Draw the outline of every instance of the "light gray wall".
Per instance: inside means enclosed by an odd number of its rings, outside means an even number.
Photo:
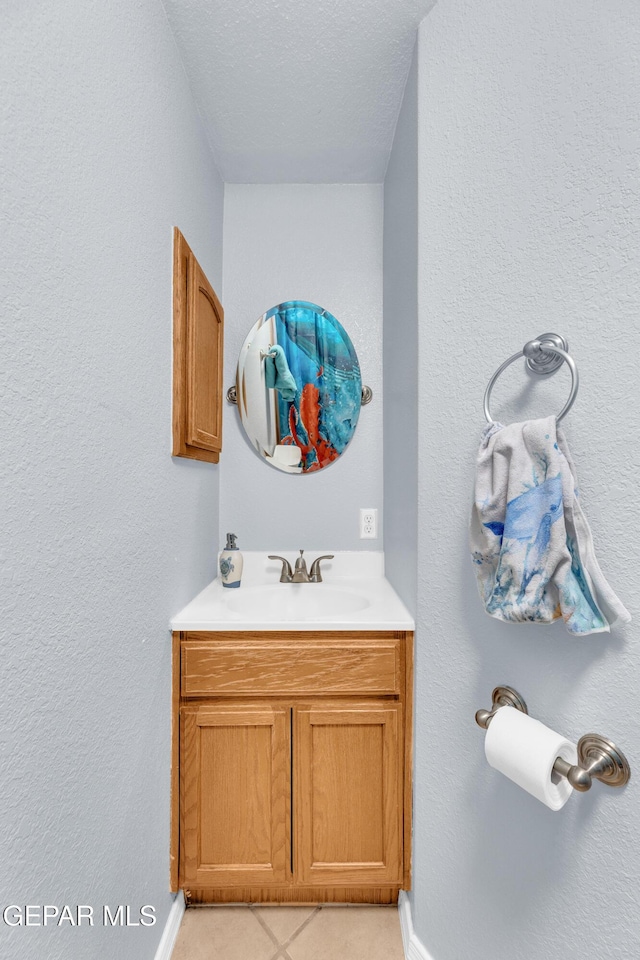
[[[415,615],[417,580],[417,529],[416,524],[418,437],[418,333],[417,310],[418,241],[417,228],[418,196],[417,115],[417,58],[414,52],[384,185],[384,315],[383,338],[384,382],[384,506],[386,575],[411,611]]]
[[[9,928],[0,922],[1,953],[5,957],[96,960],[152,958],[171,904],[168,888],[170,681],[169,618],[215,574],[218,521],[218,467],[170,458],[172,226],[180,226],[215,286],[220,289],[223,191],[159,1],[92,3],[66,0],[50,4],[11,4],[3,12],[1,70],[7,108],[2,121],[3,289],[2,474],[4,511],[2,660],[1,903],[7,904],[130,904],[134,920],[143,903],[157,907],[156,927],[123,929],[93,928]]]
[[[301,299],[321,304],[343,324],[357,351],[364,382],[373,388],[374,400],[362,409],[354,438],[340,459],[324,470],[304,476],[285,474],[263,462],[248,444],[236,408],[225,403],[223,468],[221,473],[220,532],[236,531],[241,548],[267,551],[307,549],[334,550],[382,549],[382,540],[359,540],[359,507],[371,507],[382,508],[382,235],[383,203],[382,184],[326,185],[308,184],[258,185],[225,185],[224,246],[225,388],[234,383],[238,355],[245,337],[259,316],[271,307],[286,300]]]
[[[640,877],[638,771],[640,662],[638,658],[640,518],[638,499],[640,400],[638,393],[640,224],[637,99],[640,82],[640,8],[627,0],[522,3],[516,0],[441,0],[423,23],[419,36],[419,547],[414,918],[417,933],[435,960],[532,960],[596,958],[630,960],[640,954]],[[582,377],[579,400],[564,423],[580,476],[582,498],[605,574],[633,614],[635,622],[608,635],[572,639],[562,627],[507,626],[482,614],[467,550],[467,528],[476,449],[483,422],[481,402],[487,380],[496,367],[528,339],[551,328],[567,336]],[[591,730],[603,732],[627,751],[635,772],[629,788],[616,793],[597,783],[589,794],[574,796],[560,813],[553,813],[488,767],[473,712],[489,705],[491,689],[499,682],[511,683],[524,695],[534,716],[574,739]],[[505,419],[544,415],[560,408],[569,389],[566,369],[546,383],[532,383],[517,364],[503,377],[495,391],[495,415]]]

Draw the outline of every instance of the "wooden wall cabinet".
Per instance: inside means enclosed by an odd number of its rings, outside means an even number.
[[[399,631],[356,633],[174,633],[174,658],[171,889],[183,888],[189,902],[271,901],[276,902],[396,902],[399,889],[410,887],[411,790],[412,634]]]
[[[222,444],[222,415],[223,329],[224,311],[216,294],[178,227],[174,229],[173,325],[173,455],[218,463]]]

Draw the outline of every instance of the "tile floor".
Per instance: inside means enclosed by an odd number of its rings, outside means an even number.
[[[288,906],[255,905],[190,907],[185,913],[172,956],[172,960],[404,960],[404,956],[397,908],[393,906],[330,905]]]

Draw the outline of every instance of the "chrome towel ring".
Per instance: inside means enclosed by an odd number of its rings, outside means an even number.
[[[490,404],[491,392],[498,378],[507,367],[522,356],[526,358],[528,368],[536,374],[542,376],[555,372],[565,361],[569,368],[572,380],[570,395],[564,406],[556,418],[557,422],[561,421],[572,407],[577,396],[579,384],[579,376],[576,364],[568,352],[568,343],[563,337],[552,333],[544,333],[534,340],[527,342],[522,350],[509,358],[498,368],[489,381],[485,392],[483,406],[485,418],[490,423],[495,422],[490,410]]]

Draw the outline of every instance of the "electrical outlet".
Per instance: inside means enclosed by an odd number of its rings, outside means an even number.
[[[360,508],[360,539],[377,539],[378,533],[378,510],[375,508]]]

